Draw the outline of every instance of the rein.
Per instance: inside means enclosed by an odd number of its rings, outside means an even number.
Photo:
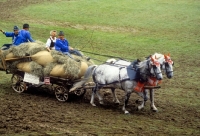
[[[164,66],[165,64],[165,71],[168,75],[168,73],[172,73],[174,71],[172,70],[168,71],[166,67],[169,67],[169,63],[167,62],[165,62]]]
[[[156,67],[160,65],[160,64],[157,63],[157,62],[154,64],[153,65],[154,74],[156,75],[151,74],[150,61],[149,59],[147,62],[147,64],[148,68],[146,69],[147,73],[141,72],[140,71],[140,75],[145,75],[145,79],[142,80],[148,81],[147,80],[146,76],[147,78],[147,76],[152,77],[157,77],[157,74],[160,74],[161,72],[160,73],[156,73],[155,70]]]

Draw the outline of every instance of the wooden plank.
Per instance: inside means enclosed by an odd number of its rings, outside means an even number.
[[[5,72],[7,68],[6,66],[6,63],[4,58],[2,54],[1,58],[3,65]]]
[[[31,58],[31,56],[26,56],[22,57],[12,58],[3,59],[6,61],[19,60],[27,58]]]
[[[144,86],[144,89],[156,89],[161,88],[161,86]]]

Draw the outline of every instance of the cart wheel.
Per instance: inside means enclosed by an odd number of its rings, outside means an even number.
[[[66,88],[62,86],[59,86],[55,87],[55,95],[58,101],[64,102],[68,100],[69,94],[69,90]]]
[[[78,96],[83,96],[85,94],[86,90],[87,89],[78,89],[73,92]]]
[[[24,82],[23,83],[23,79],[20,75],[16,74],[13,74],[12,78],[11,76],[12,87],[15,92],[20,93],[24,92],[25,89],[26,91],[26,86]]]

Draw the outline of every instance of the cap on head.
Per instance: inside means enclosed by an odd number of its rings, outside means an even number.
[[[13,30],[19,30],[18,26],[14,26]]]
[[[60,31],[58,35],[59,36],[64,36],[64,32],[62,31]]]
[[[29,28],[29,24],[25,24],[24,23],[23,28]]]

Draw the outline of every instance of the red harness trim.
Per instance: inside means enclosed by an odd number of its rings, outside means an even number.
[[[139,92],[143,92],[144,91],[144,87],[145,83],[137,82],[137,84],[134,88],[135,91]]]
[[[148,80],[147,85],[154,86],[158,86],[156,85],[161,84],[162,80],[157,80],[156,77],[152,77],[148,78]]]
[[[144,86],[146,85],[153,86],[157,86],[157,85],[162,83],[162,80],[157,80],[156,77],[152,77],[148,79],[148,82],[143,82],[145,83],[139,82],[137,82],[137,84],[133,89],[138,92],[143,92],[144,90]]]

